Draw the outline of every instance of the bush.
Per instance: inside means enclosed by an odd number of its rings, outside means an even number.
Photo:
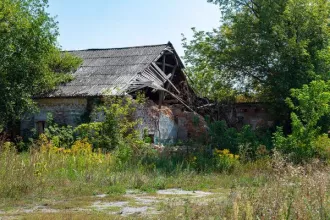
[[[88,141],[89,140],[85,139],[83,140],[79,140],[75,142],[71,148],[71,152],[74,154],[76,154],[89,155],[93,153],[92,146]]]
[[[91,122],[93,123],[88,123],[79,125],[74,131],[77,136],[78,139],[82,139],[86,138],[89,139],[92,144],[94,148],[109,149],[113,149],[112,145],[118,142],[112,139],[116,139],[115,135],[117,134],[115,133],[108,133],[104,130],[102,122]]]
[[[214,151],[214,155],[215,167],[217,171],[224,172],[232,171],[238,164],[239,166],[239,155],[232,154],[228,149],[220,150],[217,149]]]
[[[100,115],[104,116],[102,121],[83,124],[75,128],[75,132],[79,139],[87,138],[92,143],[93,147],[103,149],[108,151],[115,150],[122,160],[126,161],[129,155],[138,154],[141,149],[144,145],[144,143],[140,136],[139,132],[136,127],[140,121],[134,119],[134,115],[137,105],[141,103],[141,99],[139,97],[135,102],[129,97],[121,97],[107,96],[103,104],[98,107],[92,115]],[[129,150],[125,147],[131,148]]]
[[[325,134],[317,137],[312,143],[313,148],[314,148],[318,155],[317,155],[320,159],[325,160],[328,162],[330,162],[330,139],[327,134]]]
[[[238,152],[238,145],[239,147],[238,138],[238,133],[236,129],[228,127],[225,121],[218,121],[211,123],[209,126],[209,133],[211,144],[213,148],[224,149],[228,149],[232,152]]]
[[[263,155],[266,155],[268,151],[272,148],[271,133],[267,130],[257,129],[259,130],[252,130],[251,126],[247,125],[245,126],[239,131],[234,128],[230,128],[227,126],[225,121],[217,121],[210,124],[209,128],[210,144],[213,149],[227,149],[231,152],[236,153],[244,153],[244,157],[241,157],[245,160],[253,160]]]
[[[47,126],[45,129],[45,136],[52,141],[52,144],[57,147],[62,148],[70,148],[74,142],[75,140],[73,127],[71,126],[61,126],[55,123],[51,114],[47,114]]]
[[[330,100],[330,81],[327,82],[323,81],[312,81],[309,85],[305,85],[300,89],[291,89],[291,97],[286,100],[289,107],[293,110],[291,114],[291,125],[292,133],[286,136],[283,132],[282,128],[278,128],[277,132],[274,135],[274,141],[275,147],[283,153],[288,154],[293,162],[298,163],[309,160],[323,154],[324,156],[323,147],[313,147],[314,144],[318,145],[322,142],[327,142],[327,140],[322,136],[321,129],[318,125],[321,118],[329,114],[330,112],[329,104]]]

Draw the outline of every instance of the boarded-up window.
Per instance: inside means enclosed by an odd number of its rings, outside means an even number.
[[[36,123],[36,127],[38,135],[43,134],[45,129],[45,121],[39,121]]]

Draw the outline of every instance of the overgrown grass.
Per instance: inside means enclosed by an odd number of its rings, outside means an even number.
[[[127,189],[138,189],[144,191],[151,192],[160,189],[176,187],[188,189],[211,189],[220,186],[230,187],[236,175],[215,175],[212,173],[202,173],[198,172],[186,162],[181,161],[177,158],[172,161],[167,157],[159,160],[159,163],[151,163],[149,166],[141,162],[133,163],[121,164],[118,160],[115,155],[91,152],[89,153],[80,152],[76,153],[56,152],[49,150],[33,150],[23,153],[17,153],[13,146],[8,145],[1,150],[0,159],[0,198],[6,198],[39,197],[56,196],[63,197],[72,195],[76,196],[83,195],[92,195],[100,193],[119,194],[125,193]],[[257,176],[241,175],[239,182],[249,181]]]
[[[318,166],[308,165],[304,167],[297,167],[284,165],[287,167],[274,167],[273,172],[268,174],[269,179],[262,184],[255,185],[251,184],[243,186],[238,186],[232,189],[232,193],[226,201],[211,201],[206,204],[192,203],[188,201],[183,205],[179,206],[175,203],[170,203],[165,206],[165,219],[175,219],[179,218],[194,219],[292,219],[329,219],[330,207],[329,187],[330,183],[329,167],[321,168]]]
[[[217,173],[214,169],[203,171],[196,169],[194,163],[199,159],[191,158],[183,161],[176,157],[160,157],[158,162],[153,159],[146,163],[142,161],[132,161],[124,164],[119,161],[115,154],[106,154],[89,150],[87,144],[80,141],[79,145],[69,151],[64,149],[51,148],[51,146],[41,146],[41,149],[32,149],[28,152],[18,153],[13,146],[8,143],[1,148],[0,161],[0,210],[12,209],[23,204],[37,203],[51,198],[56,201],[67,201],[52,206],[64,210],[76,207],[82,207],[89,204],[92,196],[100,194],[108,194],[107,200],[116,201],[125,201],[124,195],[128,189],[134,189],[152,194],[159,189],[178,188],[189,190],[203,190],[213,192],[217,192],[222,190],[231,191],[229,198],[221,201],[215,200],[194,203],[187,200],[184,204],[169,201],[161,207],[162,216],[150,216],[150,218],[176,219],[180,218],[195,219],[219,218],[238,219],[328,219],[330,211],[330,201],[328,188],[330,184],[330,169],[325,165],[318,163],[301,166],[291,165],[276,153],[272,158],[266,157],[253,162],[235,164],[235,168]],[[41,218],[59,219],[64,218],[71,219],[80,218],[81,214],[68,212],[54,214],[40,213],[26,216],[27,219],[36,218]],[[103,213],[90,213],[82,219],[107,218]]]

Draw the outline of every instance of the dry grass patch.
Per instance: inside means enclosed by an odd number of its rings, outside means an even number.
[[[111,219],[118,220],[124,219],[126,218],[117,215],[113,215],[104,213],[98,213],[94,212],[90,213],[83,213],[69,212],[65,212],[63,213],[38,213],[28,214],[21,216],[21,219],[28,220],[46,220],[44,219],[51,220],[96,220],[94,219],[103,220],[107,220]]]

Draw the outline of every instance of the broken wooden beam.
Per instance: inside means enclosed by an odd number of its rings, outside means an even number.
[[[167,78],[164,72],[158,67],[156,63],[153,62],[152,64],[154,68],[155,68],[157,73],[159,73],[159,75],[168,81],[173,88],[175,89],[178,94],[180,94],[180,92],[173,83],[169,80]]]
[[[166,75],[165,70],[166,72],[166,55],[164,54],[162,62],[162,70],[164,74],[165,72],[165,78],[167,78]],[[160,91],[159,98],[159,109],[161,109],[161,107],[164,97],[164,91]],[[165,80],[164,84],[166,82]]]

